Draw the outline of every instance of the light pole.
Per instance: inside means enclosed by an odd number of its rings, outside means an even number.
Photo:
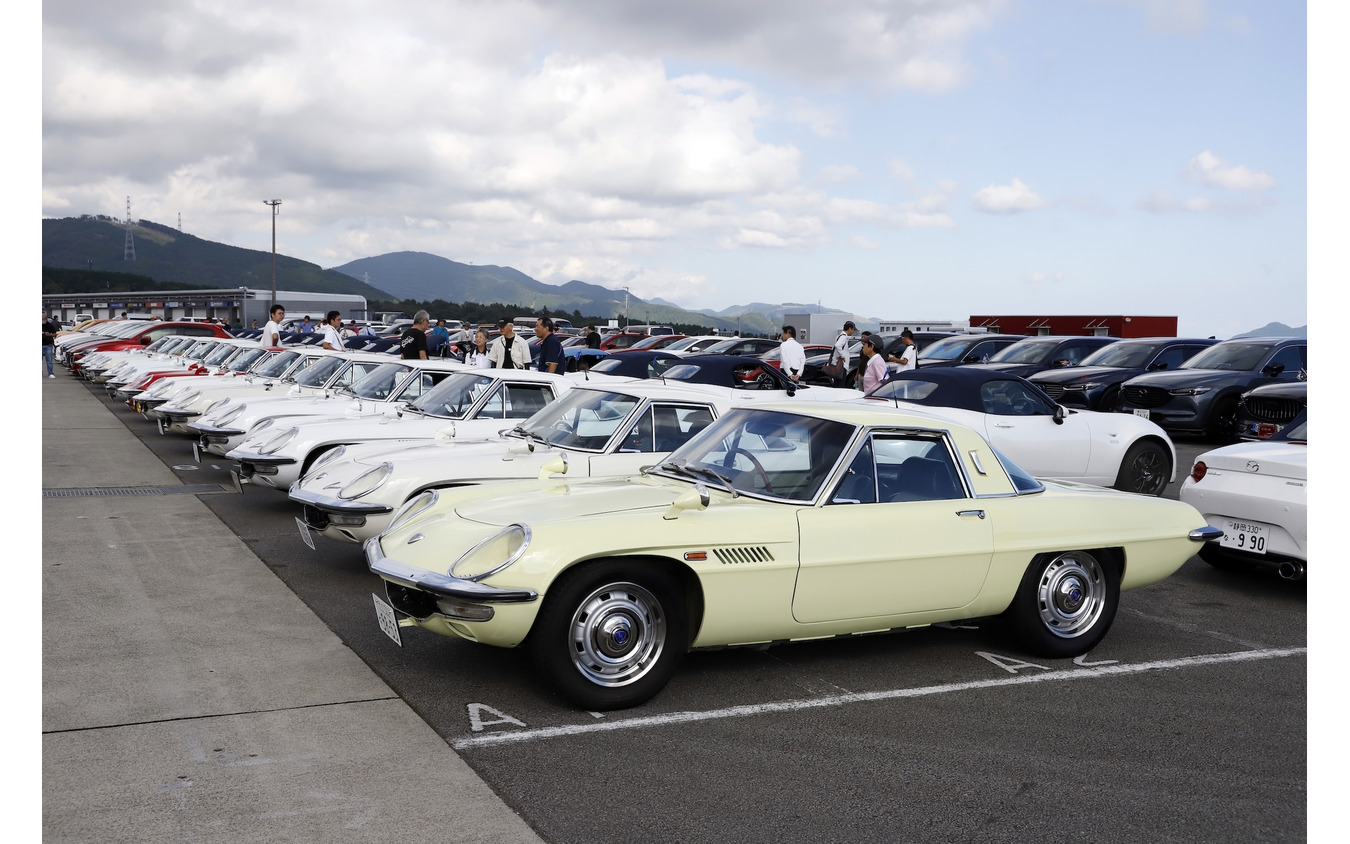
[[[279,199],[264,200],[264,203],[272,207],[272,297],[268,312],[276,303],[277,299],[276,276],[276,218],[279,212],[278,207],[283,201]]]

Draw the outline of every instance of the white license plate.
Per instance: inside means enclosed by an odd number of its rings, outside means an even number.
[[[1258,554],[1266,554],[1266,545],[1270,531],[1270,526],[1265,524],[1239,520],[1224,519],[1224,536],[1218,541],[1221,546]]]
[[[301,519],[297,517],[295,520],[301,539],[310,550],[315,550],[315,546],[309,526]]]
[[[1139,417],[1146,419],[1150,418],[1150,409],[1134,409],[1133,414]]]
[[[395,611],[392,606],[376,594],[372,593],[378,623],[382,631],[399,646],[402,647],[401,636]]]
[[[195,442],[191,444],[192,446],[194,461],[200,464],[201,462],[201,454],[200,447],[199,443]]]

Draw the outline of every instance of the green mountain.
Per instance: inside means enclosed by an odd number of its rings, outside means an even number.
[[[646,300],[611,289],[575,280],[559,286],[543,283],[511,267],[465,264],[423,252],[397,252],[356,260],[333,269],[393,293],[395,298],[428,301],[439,299],[449,302],[513,302],[523,310],[522,315],[547,309],[552,313],[578,311],[586,315],[618,319],[620,323],[691,324],[731,330],[739,328],[743,334],[769,334],[775,332],[778,324],[765,314],[747,311],[725,315],[688,310],[666,303]]]
[[[52,268],[131,273],[179,288],[198,289],[250,288],[270,291],[272,285],[272,252],[246,249],[205,240],[159,224],[142,220],[132,227],[135,261],[124,260],[126,224],[108,216],[84,216],[76,218],[43,219],[42,266]],[[370,299],[390,299],[390,294],[342,273],[324,269],[315,264],[277,254],[276,259],[276,288],[294,291],[358,294]]]

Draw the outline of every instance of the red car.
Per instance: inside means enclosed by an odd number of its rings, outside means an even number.
[[[616,353],[639,350],[657,350],[662,349],[686,337],[686,335],[658,335],[648,336],[624,348],[612,349]],[[600,348],[604,349],[603,341]]]

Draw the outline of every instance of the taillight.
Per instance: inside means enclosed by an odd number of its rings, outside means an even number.
[[[1190,474],[1191,479],[1198,484],[1205,476],[1207,472],[1207,467],[1205,463],[1196,461]]]

